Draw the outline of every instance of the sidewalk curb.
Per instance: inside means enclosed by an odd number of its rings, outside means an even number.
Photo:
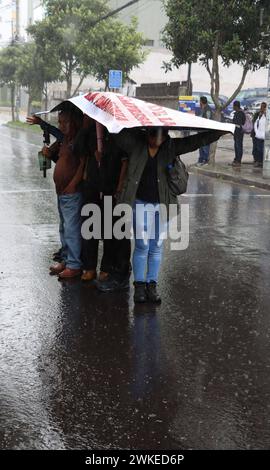
[[[206,176],[212,177],[226,181],[237,183],[239,184],[251,186],[270,191],[270,182],[265,181],[260,181],[252,179],[250,177],[242,175],[236,175],[230,174],[225,171],[221,169],[213,168],[212,170],[208,168],[207,169],[201,168],[196,167],[192,165],[187,169],[192,173],[200,174]]]
[[[13,125],[9,125],[9,123],[3,123],[2,126],[10,129],[22,131],[32,134],[36,135],[39,131],[40,134],[40,130],[39,129],[33,130],[35,129],[31,129],[30,125],[29,128],[21,126]]]

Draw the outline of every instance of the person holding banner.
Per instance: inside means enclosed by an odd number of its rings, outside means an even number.
[[[149,302],[161,304],[161,298],[157,290],[157,286],[162,257],[162,251],[163,235],[166,229],[170,212],[170,205],[177,205],[177,196],[170,190],[167,173],[168,166],[172,164],[178,155],[188,153],[217,140],[228,131],[214,130],[183,138],[170,139],[167,128],[150,127],[146,132],[133,130],[125,130],[114,136],[116,144],[128,153],[128,171],[124,187],[119,202],[129,204],[133,209],[133,223],[135,242],[135,249],[133,254],[134,292],[134,303],[141,303]],[[161,207],[167,208],[165,220]]]
[[[83,153],[79,158],[74,154],[73,147],[76,136],[82,126],[83,119],[83,115],[78,109],[77,112],[64,110],[59,113],[59,129],[63,136],[63,142],[57,142],[50,147],[44,147],[43,150],[45,156],[56,161],[54,172],[54,179],[58,202],[58,207],[62,230],[60,234],[62,249],[62,261],[50,267],[50,273],[58,275],[60,279],[66,279],[76,277],[80,275],[82,266],[81,257],[81,218],[82,196],[79,186],[82,179],[85,162],[85,156]]]

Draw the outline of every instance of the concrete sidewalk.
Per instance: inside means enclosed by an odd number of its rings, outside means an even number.
[[[265,190],[270,191],[270,179],[263,179],[263,172],[262,168],[253,168],[252,143],[252,139],[248,134],[244,138],[244,151],[241,168],[235,168],[230,165],[234,158],[234,142],[232,136],[226,136],[219,141],[216,156],[216,162],[214,166],[210,165],[206,165],[202,167],[196,167],[195,164],[198,160],[198,151],[182,157],[182,159],[187,166],[190,172],[217,178],[236,183],[260,188]]]
[[[5,124],[8,122],[10,122],[12,120],[11,109],[12,108],[4,107],[0,107],[0,125]],[[19,116],[21,121],[24,122],[26,122],[25,121],[27,114],[25,111],[20,110],[20,112]]]

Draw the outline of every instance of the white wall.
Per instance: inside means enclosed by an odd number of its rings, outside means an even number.
[[[139,85],[142,83],[167,82],[187,80],[187,66],[185,65],[166,74],[162,68],[163,61],[170,61],[171,55],[168,51],[160,50],[158,51],[152,51],[145,62],[138,69],[134,69],[130,75],[132,79],[136,81]],[[242,68],[236,64],[228,68],[222,67],[220,68],[221,76],[221,89],[220,93],[228,96],[233,93],[241,78]],[[199,64],[192,64],[192,75],[193,89],[199,91],[210,92],[210,80],[207,71]],[[245,82],[243,88],[258,87],[266,87],[268,70],[266,69],[262,69],[256,72],[249,72]]]

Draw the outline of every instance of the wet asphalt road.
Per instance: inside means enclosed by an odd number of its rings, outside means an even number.
[[[45,181],[37,166],[36,156],[41,140],[40,135],[28,136],[25,132],[1,127],[0,132],[1,149],[0,184],[0,406],[0,449],[11,449],[268,449],[270,442],[270,347],[269,336],[270,316],[269,267],[270,245],[270,229],[269,193],[212,179],[192,176],[189,187],[189,196],[181,199],[190,205],[190,247],[185,252],[166,252],[160,283],[163,302],[161,307],[142,306],[135,309],[132,298],[133,292],[104,295],[77,280],[61,283],[47,274],[51,255],[58,247],[57,213],[51,171]]]

